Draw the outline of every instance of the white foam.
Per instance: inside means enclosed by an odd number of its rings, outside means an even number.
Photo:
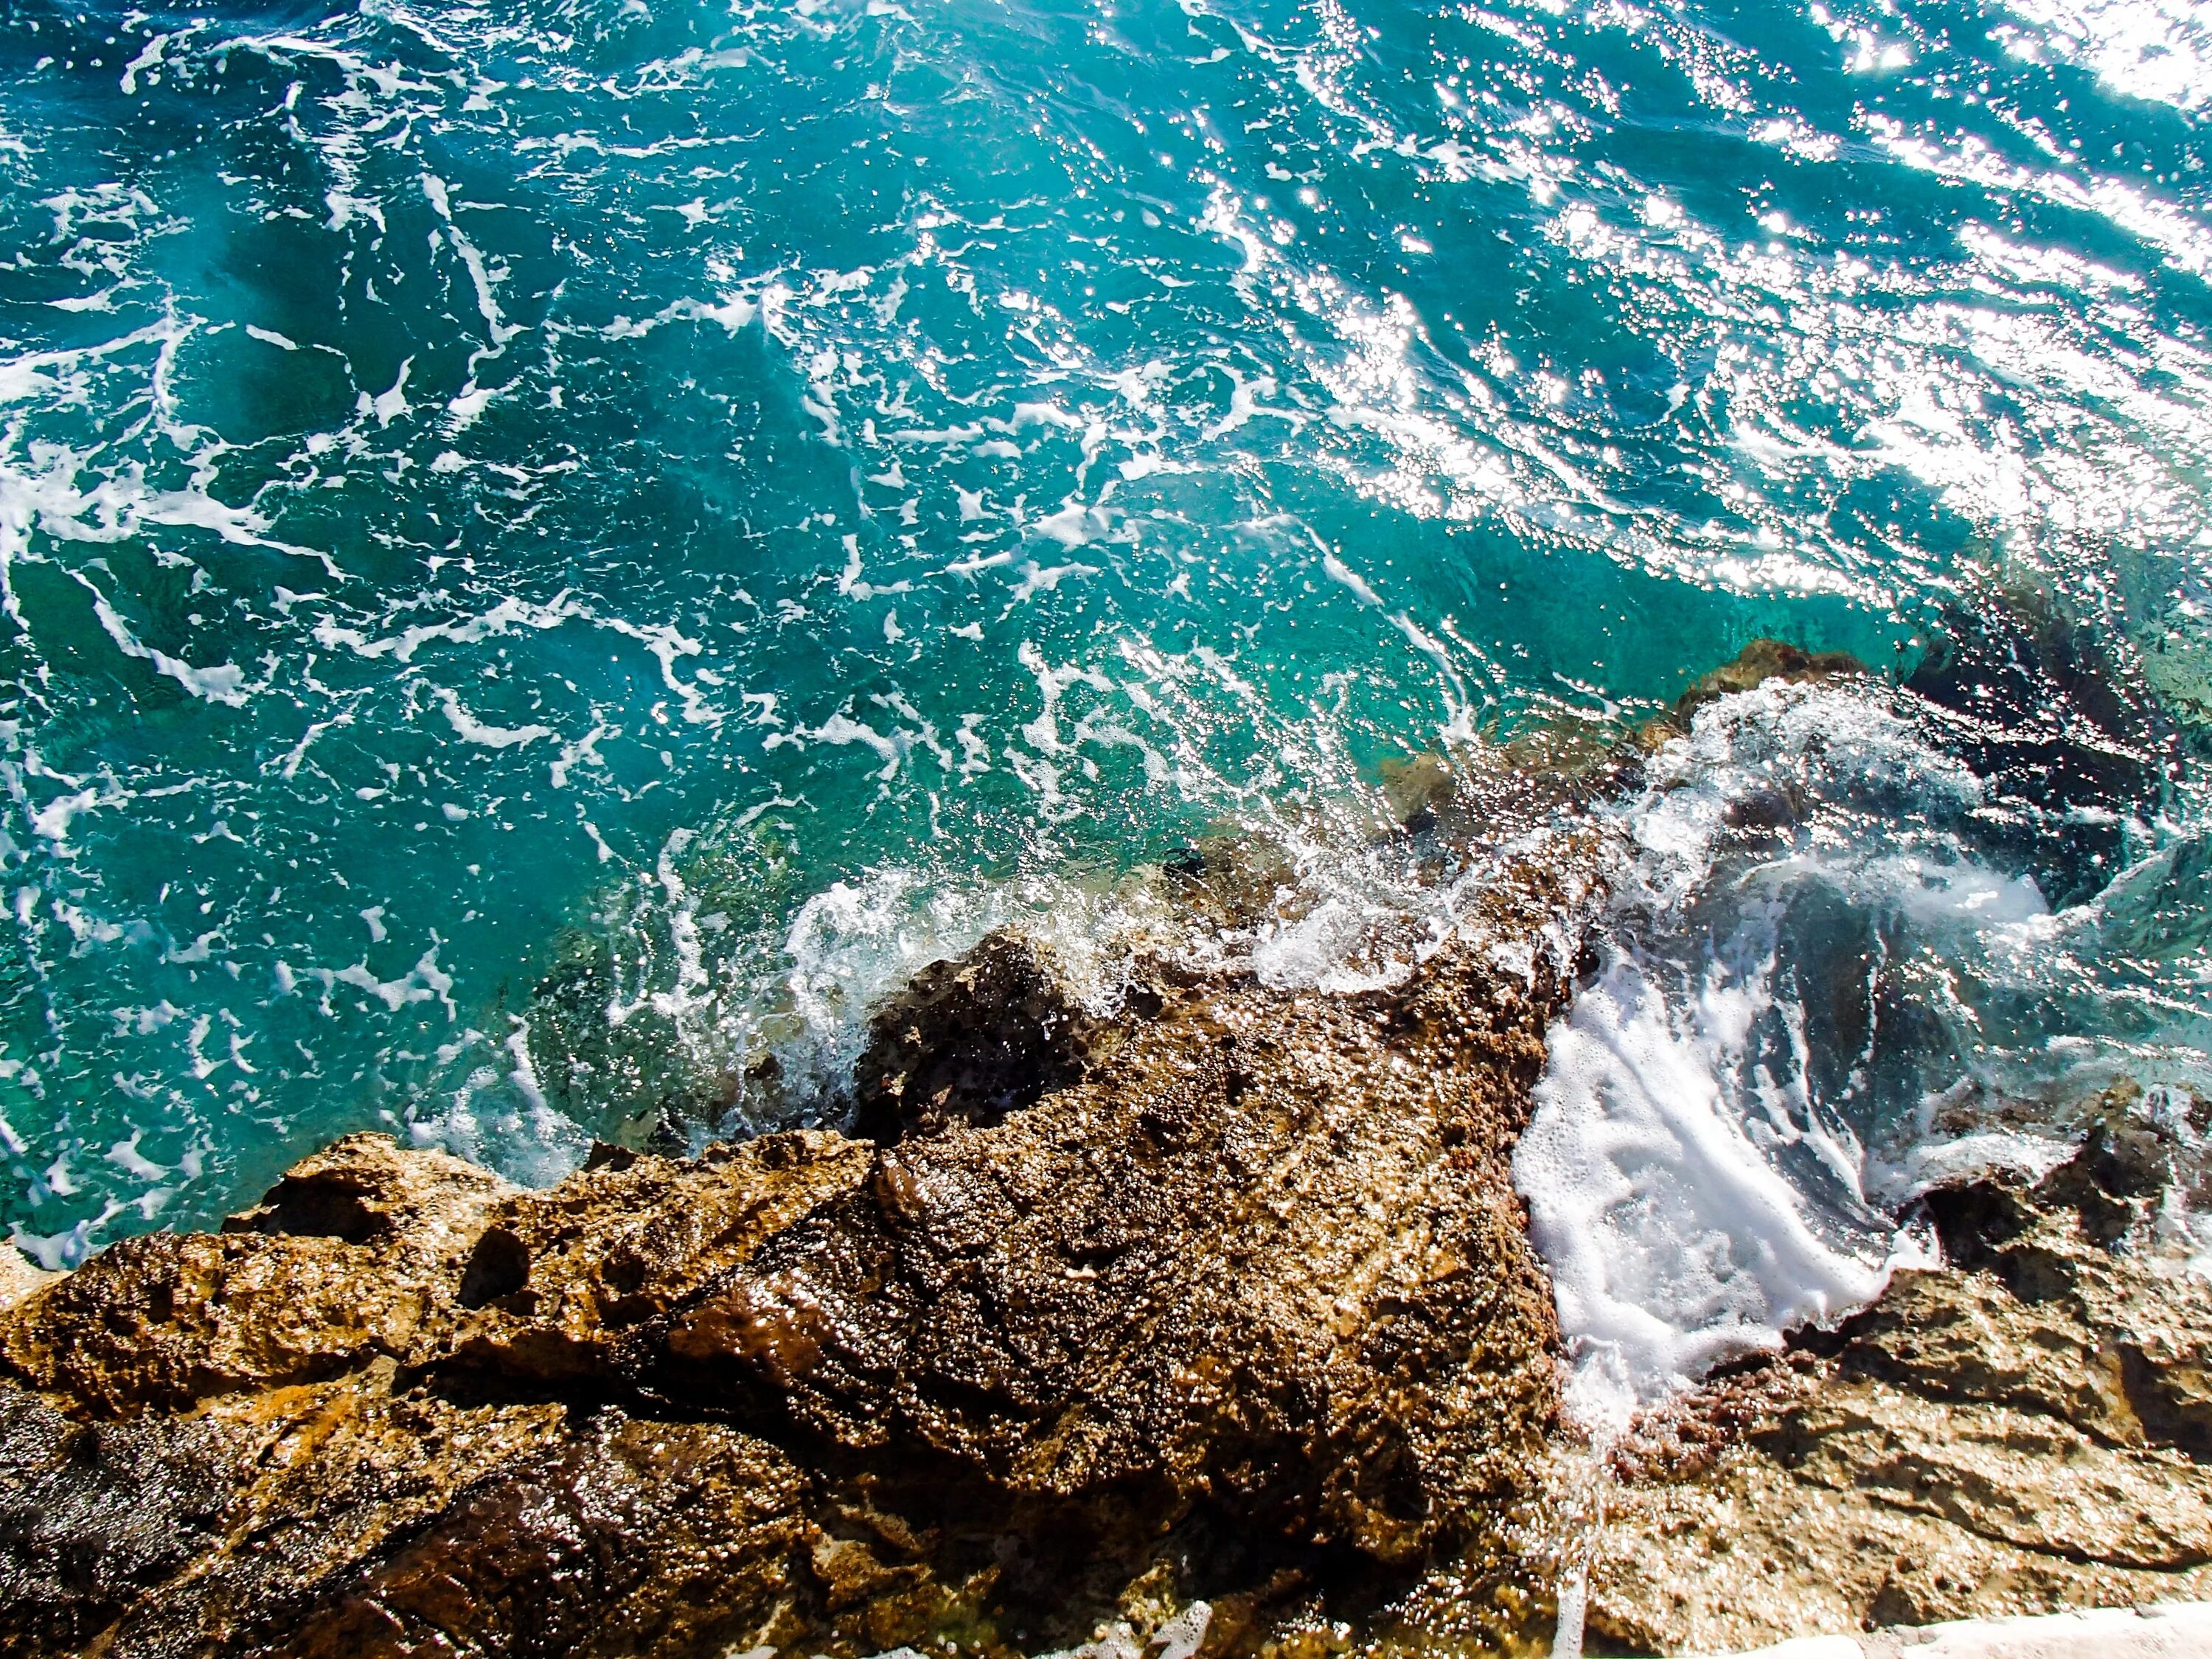
[[[1968,1107],[2066,1065],[2038,1036],[2006,1052],[2000,1020],[2060,975],[2093,910],[2052,914],[2033,879],[1979,862],[1967,831],[1983,797],[1977,778],[1921,738],[1904,712],[1863,692],[1776,684],[1711,703],[1651,764],[1651,787],[1611,817],[1626,846],[1600,932],[1601,969],[1553,1030],[1535,1114],[1516,1155],[1516,1178],[1554,1280],[1561,1327],[1575,1368],[1570,1406],[1594,1430],[1618,1423],[1736,1353],[1778,1346],[1793,1325],[1829,1322],[1874,1298],[1898,1265],[1931,1260],[1932,1243],[1899,1219],[1929,1186],[2005,1167],[2039,1174],[2065,1152],[2062,1139],[1973,1119]],[[1897,1030],[1884,1024],[1882,996],[1910,998],[1911,1014]],[[1862,1051],[1833,1053],[1845,1030]]]
[[[1549,1068],[1537,1091],[1537,1112],[1516,1154],[1516,1182],[1529,1200],[1533,1236],[1552,1270],[1561,1324],[1577,1368],[1574,1407],[1584,1420],[1613,1421],[1737,1353],[1777,1345],[1784,1328],[1860,1306],[1881,1291],[1890,1264],[1910,1243],[1877,1261],[1828,1243],[1812,1224],[1803,1194],[1771,1165],[1751,1139],[1726,1082],[1742,1059],[1742,994],[1715,985],[1700,1002],[1673,1007],[1632,958],[1620,955],[1551,1033]]]
[[[544,738],[559,735],[552,728],[538,723],[512,728],[492,726],[477,719],[464,708],[452,690],[441,688],[440,694],[448,721],[458,736],[471,744],[500,749],[527,744]]]
[[[592,1141],[585,1129],[548,1102],[528,1048],[529,1025],[521,1016],[509,1016],[510,1031],[495,1047],[473,1030],[466,1034],[465,1045],[496,1053],[497,1061],[477,1066],[440,1109],[421,1114],[410,1108],[402,1127],[416,1146],[439,1147],[526,1185],[547,1187],[580,1165]]]

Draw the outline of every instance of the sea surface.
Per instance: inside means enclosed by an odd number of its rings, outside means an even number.
[[[1856,655],[1881,684],[1766,689],[1712,705],[1598,816],[1613,846],[1589,981],[1561,1024],[1519,1172],[1591,1388],[1645,1399],[1795,1319],[1835,1314],[1927,1249],[1911,1200],[1947,1171],[2057,1157],[2087,1091],[2202,1135],[2212,1009],[2212,12],[2182,0],[1400,3],[1395,0],[842,0],[89,7],[0,6],[0,1123],[7,1228],[48,1266],[155,1225],[206,1225],[335,1133],[378,1127],[545,1182],[603,1137],[665,1146],[835,1115],[868,1006],[913,968],[1010,921],[1048,933],[1110,1001],[1112,939],[1147,926],[1130,872],[1243,832],[1289,849],[1281,915],[1194,942],[1282,984],[1387,983],[1459,925],[1457,877],[1360,830],[1395,764],[1568,732],[1616,742],[1755,638]],[[2212,1236],[2177,1205],[2173,1249],[2212,1264]]]

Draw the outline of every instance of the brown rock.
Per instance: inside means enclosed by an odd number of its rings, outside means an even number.
[[[1159,871],[1160,882],[1177,906],[1203,925],[1230,928],[1248,927],[1284,913],[1285,897],[1295,899],[1297,865],[1290,851],[1278,842],[1244,830],[1231,830],[1202,836],[1164,861]]]
[[[340,1239],[356,1245],[386,1242],[412,1257],[444,1261],[468,1248],[481,1230],[487,1207],[517,1189],[491,1173],[436,1151],[403,1152],[384,1134],[362,1133],[346,1136],[293,1166],[257,1206],[224,1223],[223,1232]]]
[[[539,1386],[612,1379],[615,1345],[627,1332],[665,1313],[706,1280],[744,1260],[763,1241],[806,1213],[828,1195],[854,1187],[868,1168],[869,1149],[829,1132],[792,1132],[714,1148],[696,1160],[615,1153],[547,1192],[515,1195],[494,1206],[455,1286],[461,1309],[434,1348],[417,1354],[528,1377]]]
[[[1340,999],[1156,975],[1158,1009],[1091,1078],[991,1129],[956,1128],[880,1152],[866,1182],[775,1239],[673,1316],[638,1362],[654,1387],[708,1407],[771,1398],[807,1426],[855,1449],[919,1443],[1012,1492],[1068,1496],[1113,1488],[1147,1491],[1170,1510],[1204,1498],[1290,1534],[1343,1541],[1388,1559],[1412,1554],[1519,1486],[1553,1413],[1549,1288],[1528,1244],[1504,1164],[1542,1062],[1542,1029],[1561,995],[1555,971],[1530,987],[1467,957],[1433,962],[1404,993]]]
[[[0,1386],[0,1651],[13,1655],[81,1654],[141,1597],[173,1582],[221,1544],[225,1510],[243,1471],[235,1449],[222,1433],[197,1420],[155,1417],[141,1423],[81,1423],[36,1396]]]
[[[1143,1640],[1211,1595],[1237,1642],[1266,1640],[1272,1607],[1324,1606],[1346,1560],[1408,1561],[1442,1540],[1482,1535],[1524,1492],[1553,1411],[1551,1304],[1505,1174],[1562,982],[1544,949],[1533,982],[1470,954],[1443,957],[1398,991],[1346,999],[1275,993],[1242,979],[1146,969],[1112,1042],[1082,1032],[1042,952],[1001,939],[925,978],[884,1047],[949,1108],[883,1147],[823,1132],[775,1135],[683,1160],[614,1152],[547,1193],[520,1193],[450,1160],[355,1136],[305,1163],[222,1233],[118,1243],[0,1320],[0,1652],[137,1656],[433,1652],[720,1655],[762,1644],[843,1658],[945,1639],[987,1655],[1075,1644],[1107,1626]],[[1003,1037],[995,1051],[956,1057],[977,1033]]]
[[[1441,846],[1455,848],[1491,848],[1539,828],[1563,809],[1576,809],[1620,788],[1636,758],[1616,726],[1594,720],[1558,718],[1528,724],[1502,742],[1491,733],[1455,744],[1448,755],[1431,750],[1404,760],[1385,759],[1379,766],[1382,802],[1391,820],[1408,835],[1432,836]]]
[[[148,1407],[175,1412],[216,1395],[319,1381],[410,1347],[434,1286],[365,1273],[365,1252],[338,1240],[243,1235],[151,1235],[113,1245],[0,1322],[0,1363],[28,1387],[66,1395],[82,1408],[115,1416]]]
[[[613,1410],[574,1416],[559,1406],[464,1407],[422,1393],[392,1395],[387,1368],[343,1382],[229,1401],[205,1419],[162,1416],[76,1429],[43,1403],[0,1393],[0,1447],[9,1474],[0,1496],[10,1546],[0,1554],[0,1640],[9,1652],[147,1656],[188,1653],[359,1655],[466,1651],[537,1656],[741,1651],[792,1635],[789,1607],[807,1598],[816,1533],[800,1512],[801,1476],[775,1449],[723,1425],[635,1421]]]
[[[1934,1206],[1960,1270],[1899,1273],[1878,1304],[1781,1362],[1755,1366],[1647,1420],[1613,1461],[1620,1475],[1595,1546],[1589,1620],[1602,1639],[1660,1652],[1752,1648],[1790,1636],[1960,1618],[2203,1596],[2212,1592],[2212,1473],[2203,1425],[2212,1421],[2212,1287],[2141,1249],[2142,1230],[2112,1229],[2117,1213],[2143,1220],[2154,1199],[2139,1136],[2130,1151],[2103,1131],[2036,1190],[1990,1185],[1938,1197]],[[1718,1435],[1702,1428],[1716,1414],[1728,1420]]]
[[[687,1159],[599,1148],[589,1167],[547,1193],[521,1193],[452,1160],[354,1136],[305,1163],[220,1235],[131,1240],[0,1311],[0,1655],[128,1656],[459,1653],[726,1657],[759,1649],[848,1659],[908,1646],[1005,1658],[1090,1642],[1100,1658],[1532,1650],[1547,1638],[1559,1517],[1552,1301],[1506,1173],[1565,981],[1549,925],[1574,909],[1563,888],[1522,871],[1485,899],[1499,957],[1455,945],[1393,991],[1325,998],[1140,960],[1113,1020],[1079,1006],[1043,946],[1005,936],[927,970],[879,1013],[857,1082],[864,1139],[779,1134]],[[2162,1194],[2204,1176],[2116,1097],[2094,1105],[2083,1153],[2036,1190],[1988,1185],[1930,1200],[1955,1270],[1900,1275],[1879,1305],[1775,1361],[1747,1363],[1645,1422],[1613,1458],[1589,1589],[1593,1635],[1639,1650],[1723,1647],[1886,1622],[2212,1593],[2212,1294],[2149,1248]],[[1537,748],[1498,745],[1409,768],[1386,792],[1425,862],[1609,787],[1626,751],[1564,728]],[[1287,913],[1283,849],[1217,836],[1161,873],[1155,888],[1224,927]],[[1765,641],[1686,696],[1679,716],[1727,688],[1863,671]],[[1753,805],[1752,829],[1797,810],[1782,798]]]
[[[1752,690],[1776,679],[1796,684],[1869,673],[1866,665],[1844,652],[1808,652],[1782,641],[1763,638],[1752,641],[1732,660],[1701,676],[1676,700],[1672,712],[1674,723],[1685,728],[1697,708],[1729,694]]]
[[[222,1394],[315,1382],[359,1367],[378,1356],[400,1357],[448,1316],[456,1264],[482,1228],[488,1206],[511,1187],[442,1153],[402,1154],[382,1135],[349,1136],[296,1167],[257,1209],[233,1219],[220,1235],[147,1235],[111,1246],[35,1298],[0,1316],[0,1367],[28,1387],[65,1394],[82,1408],[114,1415],[149,1407],[173,1411]]]
[[[955,1122],[986,1127],[1078,1080],[1098,1025],[1069,994],[1048,946],[1019,935],[993,934],[962,959],[926,966],[872,1018],[868,1044],[855,1066],[854,1134],[887,1144],[912,1133],[934,1133]]]
[[[789,1607],[805,1592],[813,1530],[801,1513],[802,1476],[780,1452],[719,1425],[633,1420],[610,1410],[563,1435],[557,1443],[462,1488],[422,1525],[389,1536],[297,1608],[260,1601],[252,1620],[276,1651],[341,1659],[461,1651],[577,1656],[747,1651],[800,1633]]]

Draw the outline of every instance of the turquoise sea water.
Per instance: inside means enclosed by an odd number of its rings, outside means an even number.
[[[2184,0],[1727,4],[837,0],[88,9],[18,0],[0,22],[0,495],[7,923],[0,979],[0,1112],[9,1229],[55,1264],[130,1230],[214,1218],[335,1132],[382,1124],[542,1180],[597,1135],[700,1134],[829,1111],[859,1010],[902,969],[1009,915],[1083,924],[1116,872],[1213,826],[1348,799],[1390,757],[1542,722],[1646,714],[1758,635],[1844,650],[1900,675],[2003,591],[2071,622],[2118,700],[2162,733],[2156,788],[2074,820],[2111,862],[2063,895],[2042,863],[1978,852],[2007,918],[2100,903],[2106,875],[2131,868],[2142,917],[2197,917],[2212,561],[2212,178],[2204,171],[2212,23]],[[2094,947],[2053,969],[2081,994],[2008,1005],[2011,1047],[2188,1082],[2209,994],[2201,926],[2144,943],[2118,989]],[[1886,857],[1929,811],[1846,783],[1829,836]],[[2054,783],[2046,842],[2073,836]]]

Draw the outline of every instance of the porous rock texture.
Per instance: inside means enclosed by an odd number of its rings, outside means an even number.
[[[2175,1139],[2128,1111],[2124,1096],[2109,1099],[2079,1152],[2040,1183],[1984,1182],[1929,1199],[1950,1267],[1898,1273],[1882,1299],[1832,1333],[1804,1332],[1785,1356],[1747,1364],[1645,1421],[1613,1454],[1614,1484],[1591,1547],[1589,1623],[1592,1652],[1716,1652],[1748,1649],[1806,1634],[2212,1596],[2212,1285],[2152,1249],[2160,1205],[2185,1170]]]
[[[1000,934],[963,959],[928,964],[871,1021],[870,1041],[856,1065],[854,1133],[884,1143],[941,1130],[956,1120],[984,1127],[1081,1078],[1086,1059],[1109,1034],[1065,993],[1063,978],[1045,946],[1018,934]]]
[[[874,1654],[896,1646],[1029,1653],[1105,1636],[1168,1655],[1254,1650],[1290,1608],[1325,1632],[1338,1605],[1447,1548],[1503,1558],[1507,1518],[1528,1495],[1555,1413],[1554,1316],[1506,1170],[1565,982],[1536,926],[1559,896],[1531,891],[1517,969],[1474,950],[1446,951],[1396,990],[1333,998],[1140,963],[1109,1035],[1059,995],[1042,946],[1001,937],[921,981],[878,1020],[869,1141],[820,1131],[769,1135],[685,1161],[613,1151],[549,1192],[521,1192],[442,1155],[356,1135],[307,1161],[221,1233],[127,1239],[0,1315],[0,1652],[19,1656]]]
[[[17,1249],[0,1250],[0,1308],[4,1308],[25,1298],[50,1281],[54,1276],[34,1265]]]

